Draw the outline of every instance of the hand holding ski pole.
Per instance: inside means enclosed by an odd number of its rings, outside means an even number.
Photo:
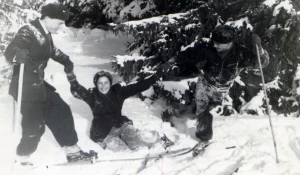
[[[17,52],[16,51],[15,61],[22,64],[23,63],[27,62],[29,59],[29,51],[26,49],[20,49],[16,48]]]

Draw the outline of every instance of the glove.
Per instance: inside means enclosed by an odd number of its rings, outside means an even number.
[[[70,74],[68,73],[73,73],[73,70],[74,66],[72,62],[66,66],[65,67],[64,69],[65,73]]]
[[[261,40],[259,36],[255,34],[252,34],[252,43],[254,47],[253,53],[254,51],[255,55],[257,53],[256,49],[256,45],[257,45],[260,53],[262,52],[262,49]]]
[[[259,36],[255,34],[252,34],[252,41],[253,45],[259,45],[257,46],[261,47],[261,40]]]
[[[67,73],[67,78],[69,82],[72,82],[76,80],[76,76],[72,71],[71,73]]]
[[[17,50],[15,58],[15,61],[18,63],[24,63],[28,61],[29,59],[29,51],[26,49],[15,49]]]
[[[171,67],[169,63],[163,63],[165,64],[161,64],[158,68],[156,72],[156,76],[159,77],[166,76],[168,73],[168,71]]]
[[[256,54],[257,54],[256,44],[258,46],[258,50],[260,55],[261,55],[265,52],[264,51],[261,44],[261,40],[259,36],[255,34],[252,34],[252,43],[254,47],[253,48],[253,53]]]

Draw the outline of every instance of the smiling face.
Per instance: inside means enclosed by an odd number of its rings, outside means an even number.
[[[216,49],[218,52],[226,52],[230,50],[232,48],[233,42],[225,43],[226,44],[215,42],[214,40],[214,45],[213,45]]]
[[[58,33],[56,32],[63,27],[65,23],[65,21],[58,19],[53,19],[46,16],[43,20],[46,28],[50,33],[54,34]]]
[[[107,94],[110,89],[111,85],[110,81],[109,81],[108,77],[104,76],[103,76],[99,78],[97,82],[97,87],[99,91],[103,94]]]

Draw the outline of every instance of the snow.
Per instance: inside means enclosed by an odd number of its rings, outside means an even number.
[[[182,80],[178,82],[174,81],[166,81],[158,82],[158,83],[163,89],[167,91],[172,92],[173,96],[178,99],[182,98],[182,95],[180,94],[184,94],[186,90],[190,89],[189,88],[189,84],[197,81],[197,77],[195,78],[191,78]]]
[[[198,24],[189,24],[185,26],[185,30],[187,30],[197,27]]]
[[[264,94],[262,90],[259,93],[251,99],[249,103],[244,104],[241,108],[241,112],[242,114],[248,111],[254,111],[260,116],[265,115],[263,111],[262,112],[263,106],[262,108],[263,104]]]
[[[105,161],[95,164],[91,164],[68,166],[50,166],[56,163],[67,162],[63,151],[55,140],[48,128],[42,138],[37,150],[31,158],[37,168],[20,167],[16,166],[12,169],[13,156],[15,152],[15,143],[12,127],[13,106],[12,99],[8,94],[8,82],[4,77],[9,71],[8,66],[4,60],[4,56],[0,54],[0,69],[1,73],[0,86],[0,132],[1,144],[0,154],[3,158],[0,161],[1,174],[11,174],[15,175],[22,174],[54,174],[58,175],[63,174],[79,174],[92,175],[101,173],[107,175],[131,175],[135,174],[144,175],[162,174],[171,175],[192,175],[196,174],[207,175],[295,175],[300,174],[299,164],[300,160],[300,118],[286,117],[272,113],[272,118],[279,159],[279,163],[276,165],[274,149],[268,118],[263,113],[259,116],[245,115],[234,115],[227,117],[219,116],[214,113],[214,137],[211,144],[207,149],[203,156],[193,158],[191,153],[179,157],[150,160],[145,164],[143,160],[115,162]],[[115,36],[107,32],[96,30],[65,29],[58,35],[53,35],[56,46],[69,55],[75,65],[75,73],[79,82],[88,88],[93,86],[92,77],[98,71],[103,69],[112,72],[110,63],[114,58],[110,55],[125,55],[125,43],[129,38],[121,36]],[[83,102],[72,97],[62,66],[54,61],[50,61],[46,70],[46,80],[57,88],[59,94],[71,108],[74,117],[75,125],[79,138],[78,145],[85,151],[92,149],[98,152],[100,160],[110,159],[131,158],[145,157],[148,153],[163,152],[160,144],[155,145],[152,149],[141,148],[132,152],[125,147],[121,147],[119,151],[108,149],[104,150],[89,139],[89,128],[93,117],[89,107]],[[148,100],[142,101],[135,97],[126,100],[122,112],[134,121],[134,125],[141,130],[156,130],[161,134],[165,134],[176,143],[170,150],[194,146],[197,141],[194,135],[196,121],[182,116],[173,120],[176,127],[171,127],[169,123],[163,123],[160,117],[162,111],[167,108],[162,100],[152,101]],[[178,83],[172,82],[158,82],[166,89],[172,91],[177,88],[175,93],[177,97],[186,90],[188,79]],[[19,124],[19,132],[15,135],[17,143],[20,138],[21,133]],[[254,99],[250,105],[255,105],[258,101]],[[114,78],[118,79],[117,75],[113,74]],[[256,98],[263,98],[261,94]],[[151,89],[147,92],[151,94]]]
[[[238,28],[242,26],[243,26],[244,23],[248,24],[247,25],[247,29],[248,27],[251,31],[253,28],[253,26],[251,25],[249,20],[248,17],[245,17],[238,20],[234,21],[229,21],[224,24],[229,25],[233,25],[234,27],[238,27]]]
[[[273,12],[273,16],[277,16],[278,15],[281,8],[284,8],[287,12],[288,13],[292,14],[294,12],[292,2],[289,0],[285,0],[281,2],[275,7],[275,8]]]
[[[20,6],[23,4],[23,0],[13,0],[13,3]]]
[[[297,80],[299,80],[300,78],[300,64],[297,65],[297,70],[295,74],[294,81]]]
[[[176,13],[178,14],[173,14],[165,15],[149,18],[144,19],[135,21],[124,22],[123,24],[124,24],[128,26],[134,27],[139,26],[146,26],[147,24],[156,23],[160,23],[162,19],[168,18],[169,22],[169,23],[173,24],[171,23],[176,23],[176,19],[185,18],[183,17],[189,13]]]
[[[59,2],[58,0],[46,0],[44,4],[56,3],[60,3]]]
[[[191,47],[195,47],[194,46],[196,42],[195,40],[194,42],[193,42],[190,44],[184,47],[185,46],[182,46],[180,51],[185,51],[187,49]]]
[[[278,2],[276,1],[278,0],[265,0],[263,3],[263,4],[268,6],[271,7]]]
[[[130,3],[130,4],[125,7],[120,11],[120,15],[121,19],[122,19],[126,18],[128,14],[130,14],[134,17],[141,17],[147,12],[156,7],[154,3],[148,2],[146,7],[142,9],[141,8],[141,4],[146,3],[141,1],[135,0]]]
[[[144,56],[138,56],[122,55],[117,55],[115,56],[116,58],[115,62],[122,67],[124,67],[124,62],[131,61],[133,61],[144,60],[149,59]]]

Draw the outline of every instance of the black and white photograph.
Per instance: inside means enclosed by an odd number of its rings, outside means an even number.
[[[7,175],[94,175],[98,174],[105,175],[300,175],[300,0],[0,0],[0,156],[0,174]]]

